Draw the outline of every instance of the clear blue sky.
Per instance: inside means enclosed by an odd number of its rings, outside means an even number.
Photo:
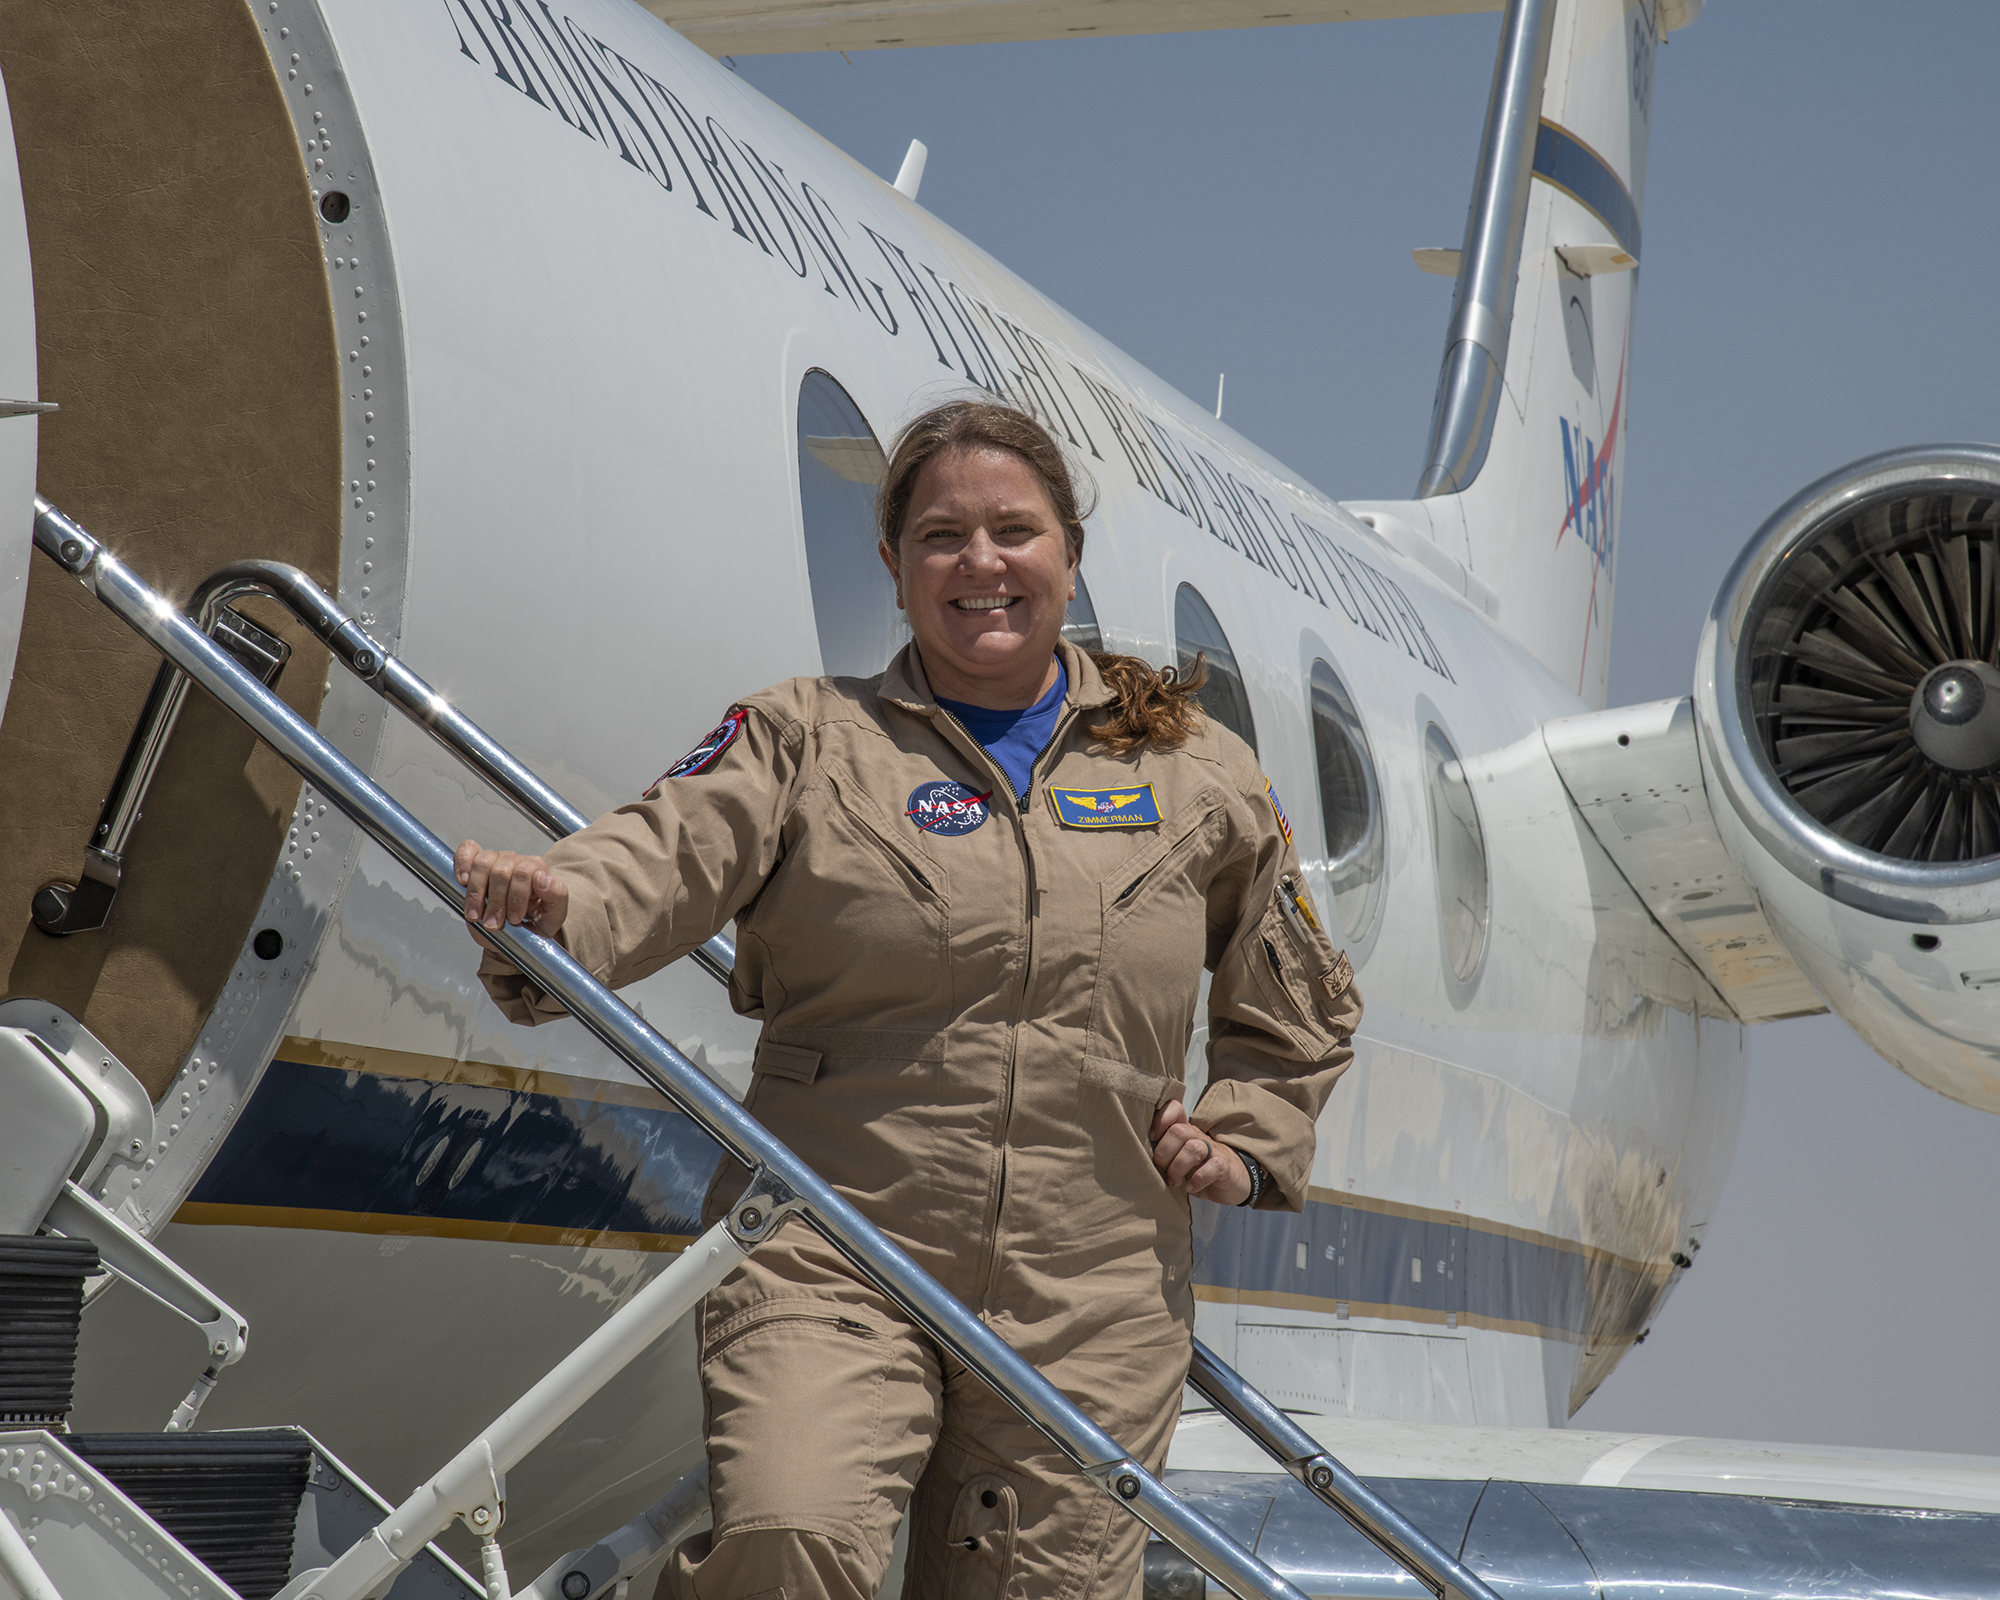
[[[1207,402],[1226,370],[1228,421],[1337,498],[1405,497],[1415,488],[1451,287],[1413,269],[1411,247],[1458,244],[1497,37],[1496,16],[1032,45],[737,59],[741,75],[866,164],[892,177],[912,136],[930,146],[922,202],[1184,391]],[[1698,629],[1729,561],[1770,510],[1811,479],[1863,453],[1927,439],[1999,439],[2000,239],[1992,65],[2000,56],[2000,7],[1989,0],[1712,0],[1701,22],[1673,38],[1658,65],[1613,654],[1614,704],[1687,693]],[[1640,1347],[1575,1419],[1578,1426],[2000,1454],[2000,1279],[1993,1242],[2000,1119],[1942,1101],[1876,1059],[1832,1018],[1755,1029],[1748,1114],[1737,1163],[1700,1261]]]

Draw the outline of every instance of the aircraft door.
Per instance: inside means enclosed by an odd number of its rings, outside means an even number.
[[[37,488],[167,594],[183,598],[222,564],[261,557],[300,566],[330,591],[341,586],[347,511],[358,548],[367,514],[345,496],[345,365],[331,298],[328,259],[348,234],[325,235],[284,81],[274,72],[261,17],[239,0],[183,0],[169,7],[9,5],[0,34],[7,111],[0,124],[0,401],[49,397],[63,407],[42,430],[31,416],[0,416],[0,660],[20,659],[0,721],[0,993],[49,1001],[74,1015],[158,1097],[191,1061],[198,1040],[247,1076],[283,1006],[307,953],[283,942],[308,923],[306,902],[279,868],[300,792],[298,775],[207,695],[190,696],[153,781],[106,924],[52,938],[28,914],[44,886],[74,883],[160,660],[153,650],[29,547],[28,496]],[[314,638],[266,602],[246,601],[246,612],[295,648],[276,691],[310,721],[319,716],[327,655]],[[279,932],[279,954],[265,958],[251,942],[267,927]],[[387,314],[372,302],[374,348],[385,347]]]
[[[824,674],[836,676],[869,676],[883,670],[908,635],[895,603],[893,585],[878,559],[873,500],[887,468],[886,457],[869,424],[840,383],[816,368],[802,382],[798,407],[799,480],[810,589]]]
[[[0,712],[3,716],[20,637],[31,553],[38,425],[33,405],[37,398],[37,360],[32,277],[23,194],[15,147],[12,116],[0,83]]]
[[[1446,1327],[1456,1327],[1462,1319],[1466,1306],[1465,1279],[1465,1227],[1463,1222],[1439,1220],[1426,1224],[1431,1259],[1426,1264],[1432,1278],[1431,1308],[1445,1312]]]
[[[1313,1208],[1316,1253],[1338,1316],[1350,1315],[1357,1273],[1349,1260],[1354,1241],[1351,1236],[1352,1207],[1341,1204]]]

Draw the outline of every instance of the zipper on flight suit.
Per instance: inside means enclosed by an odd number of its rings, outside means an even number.
[[[1040,760],[1059,745],[1081,708],[1070,702],[1030,767],[1027,792],[1018,795],[1006,773],[957,717],[941,706],[938,710],[987,764],[999,786],[1016,804],[1025,886],[1024,923],[1026,940],[1023,979],[1009,1023],[1000,1114],[996,1128],[996,1146],[999,1156],[999,1177],[993,1191],[977,1280],[981,1283],[981,1305],[990,1298],[998,1268],[997,1234],[1007,1189],[1009,1139],[1020,1025],[1035,973],[1036,876],[1034,858],[1026,838],[1025,829]]]
[[[1171,841],[1167,848],[1115,897],[1111,904],[1114,910],[1127,904],[1147,885],[1160,876],[1166,868],[1180,856],[1208,819],[1223,804],[1219,799],[1191,821],[1185,830]],[[1184,812],[1169,820],[1177,823]]]
[[[1269,938],[1261,938],[1261,943],[1274,976],[1282,988],[1289,994],[1289,987],[1281,961],[1276,949]]]

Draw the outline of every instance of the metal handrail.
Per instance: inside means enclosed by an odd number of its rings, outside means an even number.
[[[84,854],[84,863],[75,883],[50,882],[33,895],[30,917],[42,933],[57,937],[100,929],[106,924],[122,887],[126,851],[141,815],[145,797],[163,758],[185,695],[186,680],[170,662],[161,662]],[[223,610],[205,621],[203,630],[218,638],[255,668],[265,685],[274,685],[290,654],[290,647],[232,611]]]
[[[559,944],[511,924],[486,935],[492,944],[752,1173],[752,1187],[777,1213],[793,1209],[947,1352],[973,1371],[1056,1444],[1101,1490],[1242,1600],[1304,1600],[1301,1592],[1177,1497],[1040,1373],[922,1270],[906,1253],[761,1125],[720,1086],[595,979]],[[79,526],[37,495],[35,545],[80,581],[103,604],[241,720],[326,798],[450,905],[462,900],[451,850],[212,639]],[[748,1228],[775,1224],[752,1205],[738,1207],[737,1220]]]
[[[1196,1339],[1188,1382],[1300,1483],[1441,1600],[1497,1600],[1492,1589],[1363,1482],[1276,1405]]]
[[[335,660],[494,788],[551,839],[560,839],[588,825],[589,819],[370,635],[300,568],[279,562],[254,558],[219,568],[199,585],[185,608],[203,634],[214,635],[236,601],[257,594],[276,600],[321,641]],[[105,807],[105,817],[121,819],[117,847],[120,855],[177,720],[190,679],[169,659],[161,668]],[[735,959],[734,941],[719,933],[691,954],[700,966],[727,985]],[[85,873],[102,850],[93,848]]]

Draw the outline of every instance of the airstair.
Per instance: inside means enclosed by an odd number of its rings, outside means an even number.
[[[390,1506],[301,1428],[193,1432],[204,1399],[248,1346],[245,1321],[150,1242],[95,1181],[120,1149],[151,1132],[152,1109],[136,1080],[74,1018],[39,1000],[0,1003],[0,1068],[9,1114],[0,1124],[0,1600],[92,1600],[104,1596],[194,1600],[439,1600],[450,1597],[616,1600],[708,1514],[704,1466],[643,1513],[514,1590],[503,1553],[507,1473],[782,1227],[811,1227],[1057,1445],[1106,1497],[1152,1530],[1145,1563],[1148,1600],[1303,1600],[1306,1594],[1380,1600],[1499,1600],[1473,1565],[1500,1576],[1510,1598],[1664,1593],[1667,1578],[1739,1594],[1794,1593],[1797,1574],[1829,1563],[1860,1583],[1812,1594],[1916,1592],[1894,1576],[1896,1539],[1923,1539],[1930,1595],[1990,1594],[2000,1573],[2000,1518],[1797,1504],[1733,1496],[1576,1488],[1567,1512],[1520,1484],[1403,1481],[1392,1503],[1197,1341],[1188,1382],[1286,1475],[1180,1474],[1180,1494],[1145,1469],[672,1045],[551,941],[508,927],[490,940],[752,1175],[733,1208],[399,1504]],[[451,851],[271,691],[284,646],[230,608],[251,592],[275,597],[357,678],[427,732],[554,839],[587,820],[364,631],[301,571],[270,562],[237,563],[204,583],[185,615],[48,502],[38,499],[35,544],[165,657],[76,886],[37,902],[35,918],[51,934],[101,925],[121,882],[123,849],[190,683],[207,691],[448,904],[461,902]],[[107,1272],[135,1284],[199,1331],[202,1367],[161,1434],[75,1435],[65,1430],[84,1287]],[[478,1541],[482,1572],[472,1577],[432,1543],[457,1521]],[[695,959],[726,982],[735,951],[717,937]],[[1660,1549],[1612,1581],[1611,1553],[1643,1549],[1651,1538]],[[1769,1582],[1741,1569],[1744,1550],[1772,1548]],[[1810,1559],[1780,1549],[1784,1538],[1804,1540]]]

